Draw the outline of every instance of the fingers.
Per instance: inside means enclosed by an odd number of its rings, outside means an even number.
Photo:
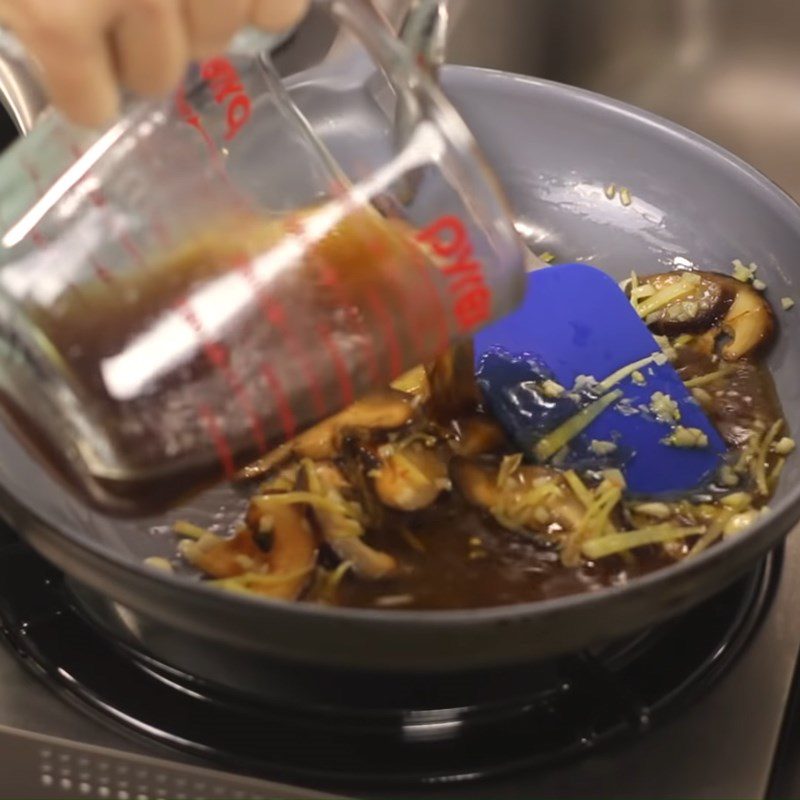
[[[107,124],[117,116],[119,109],[118,84],[111,55],[105,42],[101,38],[85,42],[68,42],[41,48],[36,55],[41,67],[45,89],[53,105],[64,110],[75,123],[89,127],[97,127]]]
[[[250,15],[251,23],[267,31],[274,32],[280,32],[299,22],[307,11],[311,0],[252,0],[252,7]]]
[[[119,110],[118,84],[142,95],[160,95],[175,88],[183,76],[189,58],[203,57],[224,51],[232,35],[244,25],[253,24],[269,31],[281,31],[297,23],[308,8],[310,0],[0,0],[0,22],[14,31],[42,68],[44,83],[53,103],[78,124],[98,127],[110,121]]]
[[[219,54],[226,49],[230,40],[237,31],[247,23],[252,0],[188,0],[184,0],[184,15],[191,56],[195,58],[201,58]]]
[[[63,109],[78,124],[92,126],[104,124],[114,117],[118,109],[117,79],[112,58],[102,33],[109,21],[109,12],[113,12],[113,3],[95,0],[62,0],[55,4],[42,0],[0,0],[0,21],[13,30],[40,66],[45,87],[53,103]]]
[[[178,0],[128,0],[111,36],[115,53],[119,80],[126,87],[139,95],[162,95],[173,89],[183,77],[189,57],[189,47],[181,7]]]

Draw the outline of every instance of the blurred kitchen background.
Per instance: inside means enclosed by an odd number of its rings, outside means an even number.
[[[451,0],[451,32],[448,47],[448,61],[533,75],[590,89],[631,103],[671,119],[714,140],[758,168],[796,198],[800,200],[800,2],[796,0]],[[383,0],[390,12],[393,0]]]

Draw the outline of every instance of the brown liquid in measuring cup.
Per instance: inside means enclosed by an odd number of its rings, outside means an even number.
[[[29,314],[54,349],[48,362],[75,395],[83,432],[71,435],[76,452],[67,460],[57,457],[68,444],[37,431],[18,409],[15,416],[40,454],[92,502],[116,513],[147,514],[174,504],[192,492],[226,476],[314,422],[341,409],[370,388],[386,384],[401,371],[440,352],[450,339],[441,273],[414,240],[407,226],[361,210],[326,226],[323,209],[280,220],[238,218],[200,236],[170,256],[137,270],[70,286],[51,305],[28,307]]]

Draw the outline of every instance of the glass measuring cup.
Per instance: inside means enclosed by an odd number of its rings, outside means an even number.
[[[151,513],[205,484],[226,477],[275,445],[346,405],[511,309],[521,294],[524,257],[500,192],[457,113],[418,69],[367,0],[321,0],[318,4],[352,40],[353,47],[280,81],[267,57],[217,57],[200,64],[177,95],[167,102],[139,104],[99,137],[78,131],[52,114],[0,159],[0,406],[38,453],[90,502],[114,512]],[[397,101],[415,109],[413,126],[398,143],[391,131]]]

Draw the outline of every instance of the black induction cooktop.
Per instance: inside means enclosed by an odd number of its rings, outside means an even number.
[[[800,547],[791,537],[784,553],[775,553],[735,585],[676,620],[592,653],[581,653],[527,671],[525,669],[485,673],[483,680],[496,683],[473,704],[366,719],[362,714],[323,719],[300,696],[271,704],[210,684],[109,640],[82,616],[61,576],[7,530],[0,534],[0,612],[6,641],[19,663],[0,661],[0,686],[4,672],[35,675],[36,683],[24,676],[25,691],[37,701],[59,704],[54,733],[75,749],[66,780],[51,762],[53,750],[30,744],[24,729],[7,733],[14,745],[51,752],[37,787],[64,797],[77,786],[72,773],[88,728],[97,734],[89,739],[116,745],[111,761],[157,754],[176,772],[197,764],[254,779],[253,785],[274,792],[279,780],[283,797],[288,785],[351,796],[766,796],[770,779],[774,797],[794,797],[800,745],[794,744],[794,719],[800,716],[800,696],[793,695],[785,725],[783,716],[800,639],[799,607]],[[83,780],[84,796],[111,797],[111,783]],[[78,725],[60,722],[66,702]],[[47,718],[37,721],[35,733],[47,733]],[[0,735],[6,698],[0,688]],[[150,790],[118,797],[157,797]],[[778,747],[778,734],[784,726],[784,742]]]

